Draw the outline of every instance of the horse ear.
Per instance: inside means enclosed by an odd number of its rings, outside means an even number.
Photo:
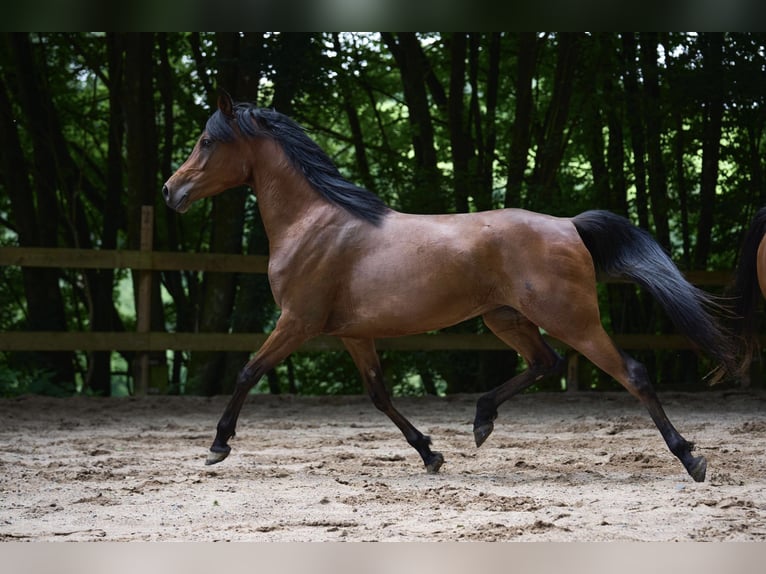
[[[224,116],[229,117],[233,117],[233,102],[231,97],[225,90],[221,90],[221,92],[219,95],[217,104],[219,109]]]

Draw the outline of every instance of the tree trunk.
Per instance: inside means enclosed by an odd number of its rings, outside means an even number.
[[[158,174],[159,167],[158,140],[156,126],[153,82],[155,67],[153,50],[154,46],[154,33],[126,33],[124,37],[125,47],[125,90],[124,111],[126,124],[127,180],[127,198],[126,202],[128,242],[131,249],[139,249],[141,240],[141,211],[143,205],[154,206],[158,201],[160,184]],[[163,307],[160,295],[159,275],[154,272],[151,290],[151,309],[150,330],[159,331],[164,329]],[[166,358],[164,352],[154,352],[150,354],[151,376],[150,388],[164,389],[167,385]],[[138,272],[133,272],[133,280],[136,308],[138,308]]]
[[[636,207],[638,219],[638,225],[649,230],[649,220],[646,166],[646,142],[642,120],[644,112],[643,100],[639,90],[638,79],[640,73],[638,68],[636,40],[633,33],[622,33],[622,52],[624,67],[624,83],[627,119],[630,133],[630,140],[633,159],[634,184],[636,188]]]
[[[522,187],[527,167],[527,160],[531,143],[531,129],[533,113],[532,83],[536,72],[537,62],[538,42],[535,33],[519,33],[519,45],[517,63],[517,72],[515,81],[516,107],[511,135],[511,142],[508,157],[508,168],[504,207],[522,207]]]
[[[212,199],[210,253],[241,253],[245,203],[248,191],[245,187],[215,195]],[[237,273],[205,273],[202,285],[202,296],[198,327],[200,332],[227,332],[231,329],[232,313],[237,286]],[[224,386],[222,375],[225,367],[226,353],[211,351],[192,352],[187,387],[191,393],[209,395],[222,394]],[[216,40],[219,65],[217,85],[237,88],[237,66],[239,55],[239,36],[235,33],[216,33]],[[210,93],[211,103],[218,95]]]
[[[673,140],[673,154],[676,177],[675,177],[679,200],[681,230],[682,250],[681,259],[685,268],[690,270],[692,259],[692,254],[689,217],[688,185],[686,180],[685,157],[686,137],[685,139],[684,120],[681,109],[675,109],[673,113],[675,128],[675,134]]]
[[[383,33],[382,37],[397,62],[402,79],[405,102],[409,111],[408,117],[411,128],[414,157],[414,165],[413,192],[402,197],[402,207],[405,211],[419,213],[443,213],[449,210],[442,188],[441,174],[438,168],[434,131],[425,82],[428,70],[426,59],[416,33],[398,33],[400,34]]]
[[[533,210],[549,212],[558,210],[560,195],[557,182],[557,176],[568,140],[566,132],[574,89],[575,71],[579,65],[580,37],[578,33],[558,33],[557,59],[552,90],[552,99],[546,112],[544,124],[538,134],[534,167],[530,187],[529,205]]]
[[[238,287],[234,298],[230,324],[232,332],[243,333],[249,332],[258,333],[264,332],[274,307],[273,299],[267,276],[259,274],[241,274],[236,279]],[[263,33],[249,33],[240,39],[239,56],[229,65],[221,65],[220,70],[221,77],[228,77],[227,82],[234,86],[241,99],[259,101],[259,85],[265,54],[262,48]],[[226,352],[223,358],[223,367],[219,375],[221,392],[229,393],[233,390],[237,375],[252,354],[247,352]],[[268,255],[268,241],[256,207],[251,223],[247,243],[247,254],[252,255]],[[278,74],[275,88],[279,85],[280,110],[291,110],[298,84],[292,81],[284,87],[279,78],[284,76],[283,72]],[[289,36],[281,40],[287,44],[283,46],[284,58],[293,62],[299,59],[289,57],[293,50],[302,51],[308,46],[308,39]],[[272,369],[266,375],[271,393],[277,394],[281,391],[279,377]],[[242,217],[245,216],[245,204],[248,190],[243,189]],[[239,229],[239,238],[243,233],[243,229]],[[271,104],[276,107],[276,101]]]
[[[663,102],[660,89],[658,58],[659,37],[657,33],[639,33],[640,45],[639,54],[643,79],[643,95],[645,104],[644,115],[648,164],[648,189],[650,201],[650,209],[654,225],[654,234],[659,243],[667,249],[671,249],[669,220],[668,215],[670,207],[668,199],[667,174],[663,152],[661,136],[663,132]],[[673,378],[672,372],[677,368],[676,354],[655,353],[660,363],[657,379]],[[655,316],[654,327],[663,332],[673,331],[673,326],[666,314],[660,312],[658,304],[654,301],[652,313],[646,316]]]
[[[663,159],[661,138],[662,130],[662,104],[660,90],[658,66],[658,38],[656,33],[640,33],[640,49],[641,67],[644,82],[643,97],[646,104],[644,109],[648,162],[648,176],[649,184],[648,188],[656,238],[665,248],[670,249],[670,235],[668,219],[667,180],[667,172]]]
[[[347,77],[343,74],[339,74],[337,80],[342,97],[342,106],[346,114],[348,121],[355,153],[355,158],[358,172],[364,186],[369,190],[375,192],[375,183],[370,170],[360,119],[353,95],[353,89]],[[338,33],[333,33],[333,43],[335,51],[341,55],[343,49]]]
[[[591,172],[594,183],[594,197],[597,205],[602,205],[607,209],[611,209],[610,202],[612,195],[609,173],[605,156],[605,147],[603,139],[604,123],[601,116],[602,101],[595,92],[588,100],[586,104],[584,125],[587,155],[591,168]],[[595,76],[591,81],[597,81]]]
[[[610,194],[607,199],[607,208],[628,217],[628,209],[627,184],[625,169],[625,137],[623,129],[625,113],[622,99],[618,97],[614,80],[620,73],[622,67],[619,59],[615,54],[617,50],[616,41],[612,35],[603,34],[599,36],[599,47],[607,62],[611,73],[601,74],[601,83],[603,87],[604,111],[608,133],[607,156],[607,168],[610,181]]]
[[[101,248],[110,250],[117,248],[117,234],[120,217],[123,182],[122,155],[124,132],[124,120],[122,108],[124,61],[124,48],[121,34],[107,33],[107,63],[110,82],[109,86],[109,116],[106,185],[104,204]],[[114,319],[114,270],[110,269],[95,270],[93,280],[89,285],[90,297],[92,306],[91,317],[91,331],[119,331]],[[111,395],[111,352],[93,352],[90,357],[89,368],[85,385],[97,395]]]
[[[710,255],[713,222],[717,203],[716,198],[716,191],[718,180],[723,111],[723,33],[705,33],[700,36],[703,46],[703,63],[704,75],[707,80],[708,96],[703,106],[702,166],[700,188],[700,214],[697,230],[697,242],[695,252],[694,265],[696,269],[705,269]]]
[[[306,77],[306,66],[313,55],[311,34],[305,33],[283,32],[280,37],[280,47],[273,64],[276,69],[276,76],[274,82],[274,95],[270,106],[287,115],[293,115],[293,101],[301,86],[301,81]]]
[[[464,96],[466,77],[466,67],[467,33],[452,33],[449,38],[450,66],[451,71],[448,104],[448,122],[450,138],[451,157],[453,166],[453,184],[455,208],[457,212],[465,213],[469,212],[469,197],[471,193],[471,174],[469,168],[469,163],[473,153],[470,135],[467,131]]]
[[[58,209],[57,186],[57,162],[53,140],[62,135],[52,102],[39,74],[40,67],[35,64],[33,47],[27,34],[9,34],[8,50],[15,68],[26,72],[16,76],[18,99],[33,148],[32,169],[28,171],[21,167],[27,165],[20,145],[16,117],[12,110],[7,87],[0,77],[0,86],[2,93],[3,139],[7,142],[2,155],[7,165],[3,168],[21,246],[58,247],[60,213]],[[64,300],[59,283],[60,273],[57,269],[23,267],[22,273],[27,304],[27,329],[34,331],[67,331]],[[67,392],[74,390],[74,354],[70,352],[28,353],[30,369],[51,371],[53,382]],[[33,182],[31,190],[29,181]]]
[[[485,102],[486,109],[484,116],[483,144],[481,138],[477,138],[479,147],[477,171],[481,196],[476,198],[477,210],[491,209],[494,205],[494,169],[497,141],[497,108],[500,77],[501,44],[502,34],[494,32],[490,34],[488,47],[487,78],[484,90],[486,95]],[[480,126],[481,120],[477,105],[475,124]],[[475,92],[479,93],[478,86]]]
[[[162,117],[161,151],[159,168],[162,182],[166,180],[173,174],[173,162],[175,124],[173,110],[175,100],[173,74],[170,58],[167,33],[160,33],[158,37],[158,55],[159,65],[156,77],[157,90],[159,94]],[[183,286],[184,276],[192,291],[196,273],[192,273],[173,270],[163,270],[161,274],[162,283],[172,298],[175,309],[175,332],[189,332],[193,330],[194,314],[189,296]],[[156,226],[163,228],[159,233],[159,248],[165,250],[175,250],[179,248],[179,214],[165,206],[160,205],[155,215]],[[173,356],[168,390],[169,394],[180,394],[182,387],[182,377],[181,372],[185,362],[185,352],[178,349],[172,349]]]

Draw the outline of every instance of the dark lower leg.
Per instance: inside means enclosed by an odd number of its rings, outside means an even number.
[[[407,441],[420,455],[428,472],[433,473],[438,472],[444,461],[442,454],[431,450],[431,438],[421,432],[393,406],[383,384],[382,374],[378,369],[374,369],[367,377],[366,385],[370,398],[377,409],[386,414],[389,418],[400,430]]]
[[[207,457],[206,464],[214,464],[223,460],[227,457],[231,449],[228,444],[228,440],[235,435],[237,420],[248,393],[264,374],[284,359],[302,343],[307,339],[305,332],[301,327],[300,323],[283,314],[280,318],[275,329],[267,339],[255,357],[248,362],[238,375],[234,392],[218,423],[216,436]]]
[[[408,443],[420,454],[428,472],[433,473],[438,472],[444,461],[443,455],[430,449],[431,439],[416,428],[394,407],[386,390],[379,360],[372,340],[350,340],[344,339],[344,343],[352,357],[361,375],[366,390],[375,407],[387,415],[392,422],[400,429]]]
[[[563,371],[565,364],[563,359],[543,339],[537,326],[518,311],[510,307],[501,307],[483,315],[483,319],[488,328],[501,340],[520,354],[529,366],[527,370],[481,396],[477,402],[474,424],[474,437],[477,446],[481,446],[493,430],[498,408],[501,404],[537,381]]]
[[[232,449],[228,444],[229,439],[235,436],[238,417],[249,391],[261,377],[264,369],[256,365],[248,365],[239,373],[234,392],[217,425],[216,435],[207,457],[206,464],[214,464],[225,459]]]
[[[655,401],[650,401],[645,403],[650,414],[666,443],[669,449],[682,463],[690,476],[697,482],[703,482],[705,478],[707,464],[704,456],[693,456],[692,452],[694,448],[694,444],[686,440],[681,435],[670,422],[664,412],[659,402],[655,396]]]
[[[416,428],[388,402],[386,404],[376,404],[377,408],[386,414],[403,433],[407,441],[420,455],[428,472],[433,473],[438,472],[444,461],[442,453],[432,451],[430,447],[431,443],[431,438],[423,434]]]
[[[702,456],[695,457],[691,454],[694,448],[693,443],[688,441],[680,434],[669,420],[649,380],[645,367],[628,356],[624,355],[630,379],[629,391],[636,396],[647,409],[671,452],[680,460],[691,477],[698,482],[704,481],[706,472],[706,459]]]
[[[481,446],[486,440],[494,429],[494,421],[497,416],[497,410],[500,405],[539,380],[562,372],[565,365],[564,359],[551,350],[554,361],[543,364],[534,365],[522,373],[483,395],[477,401],[474,425],[474,436],[477,447]]]

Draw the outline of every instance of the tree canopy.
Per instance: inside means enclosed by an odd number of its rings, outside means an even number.
[[[372,191],[397,210],[421,213],[464,212],[514,206],[567,217],[591,208],[612,209],[652,232],[683,270],[732,270],[748,220],[766,201],[764,178],[766,110],[766,33],[266,33],[3,33],[0,45],[0,163],[0,241],[2,245],[138,249],[141,205],[155,205],[155,249],[267,255],[268,247],[255,202],[247,189],[231,190],[197,205],[181,218],[163,205],[160,187],[190,152],[222,88],[236,99],[279,110],[304,125],[348,179]],[[4,267],[0,292],[0,330],[118,331],[135,329],[130,273],[117,270],[83,270]],[[278,315],[264,275],[163,271],[155,283],[152,331],[267,332]],[[4,353],[0,359],[0,392],[37,391],[110,395],[123,389],[132,358],[130,352]],[[384,353],[384,365],[395,392],[478,392],[504,381],[518,368],[514,352]],[[343,354],[297,354],[269,375],[261,390],[318,393],[348,393],[362,390],[353,365]],[[230,391],[247,353],[178,352],[154,357],[167,371],[173,392],[212,394]],[[615,333],[664,333],[670,327],[651,301],[632,286],[611,285],[603,287],[603,319]],[[690,352],[645,352],[641,358],[660,381],[698,385],[704,365]],[[473,321],[452,329],[481,333],[482,325]],[[609,386],[602,377],[593,385]]]

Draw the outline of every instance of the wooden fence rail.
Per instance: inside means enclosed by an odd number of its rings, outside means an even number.
[[[109,250],[66,248],[23,247],[0,247],[0,265],[4,266],[100,269],[168,270],[178,270],[244,273],[267,273],[268,256],[231,254],[124,250]],[[733,275],[730,271],[690,271],[684,275],[693,284],[702,286],[725,285],[732,279]]]
[[[260,333],[183,333],[149,332],[147,319],[149,290],[144,280],[137,307],[138,332],[0,332],[0,351],[134,351],[140,353],[168,350],[211,351],[253,351],[258,349],[267,335]],[[72,268],[77,269],[128,269],[146,271],[144,278],[151,276],[151,271],[170,270],[192,270],[212,272],[267,273],[268,257],[231,254],[165,252],[151,251],[145,239],[151,228],[151,211],[145,211],[142,218],[145,222],[143,250],[93,250],[68,248],[0,247],[0,266]],[[493,334],[457,334],[437,333],[378,340],[377,346],[381,350],[416,351],[425,350],[508,350]],[[694,346],[683,336],[672,334],[617,334],[613,337],[619,346],[628,349],[690,349]],[[690,282],[702,286],[719,286],[728,284],[733,274],[726,271],[694,271],[686,275]],[[300,351],[319,351],[342,350],[342,344],[337,338],[322,336],[305,343]],[[145,379],[136,383],[137,395],[145,391]],[[566,346],[556,340],[548,339],[553,346],[566,352]],[[575,376],[570,363],[569,378]],[[576,366],[576,355],[571,361]]]
[[[260,333],[210,333],[132,332],[38,332],[0,332],[0,351],[136,351],[186,350],[191,351],[256,351],[268,335]],[[376,340],[378,350],[415,351],[458,350],[472,351],[491,350],[508,350],[507,346],[491,334],[467,334],[437,333]],[[612,337],[620,347],[631,349],[668,349],[675,350],[690,349],[694,346],[684,336],[672,334],[655,335],[647,334],[617,334]],[[303,344],[299,351],[331,351],[345,349],[338,338],[327,336],[320,336]],[[567,346],[555,339],[547,339],[552,346],[565,350]]]
[[[75,268],[118,268],[140,270],[195,270],[213,272],[266,273],[268,260],[266,256],[122,250],[93,250],[61,248],[0,247],[0,266]],[[183,350],[233,351],[256,350],[262,343],[267,335],[255,333],[84,332],[0,332],[0,351],[28,350],[33,351],[104,351],[113,350],[136,351]],[[508,348],[492,334],[455,334],[437,333],[378,340],[378,348],[388,350],[503,350]],[[619,346],[630,349],[689,349],[694,346],[683,336],[672,334],[617,334],[613,336]],[[697,271],[686,274],[689,280],[698,285],[724,285],[731,279],[731,273],[722,271]],[[302,350],[319,351],[342,349],[342,344],[333,337],[319,337],[303,345]],[[561,342],[551,339],[550,343],[559,348],[566,348]]]
[[[175,270],[246,273],[266,273],[268,260],[266,256],[230,254],[173,252],[130,250],[103,250],[68,248],[16,247],[0,247],[0,265],[7,266],[94,269]]]

